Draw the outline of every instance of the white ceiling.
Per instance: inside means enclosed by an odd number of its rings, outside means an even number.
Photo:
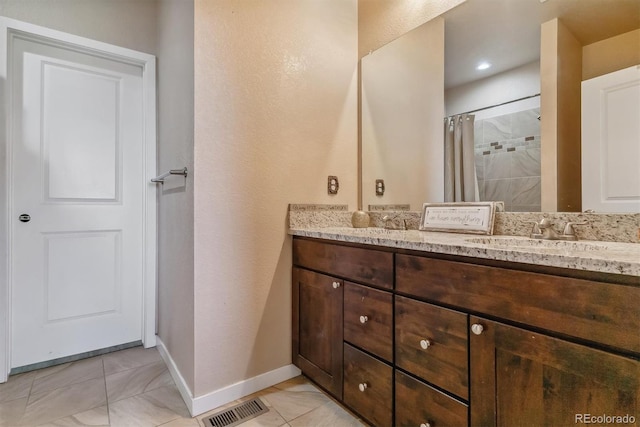
[[[640,0],[468,0],[442,16],[445,18],[445,87],[449,88],[457,86],[529,63],[539,59],[540,35],[540,25],[549,20],[558,17],[584,46],[606,38],[640,28]],[[490,69],[479,72],[475,68],[480,61],[488,61],[493,65]]]

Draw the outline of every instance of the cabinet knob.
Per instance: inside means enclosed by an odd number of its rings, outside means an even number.
[[[472,332],[476,335],[481,335],[484,329],[484,327],[480,324],[476,324],[478,323],[474,324],[471,327]]]
[[[366,383],[360,383],[358,386],[359,390],[362,392],[363,392],[368,388],[368,384]]]
[[[425,350],[429,348],[432,344],[431,344],[430,340],[424,339],[420,341],[420,347]]]
[[[360,316],[359,321],[360,319],[360,323],[365,324],[368,320],[368,316]]]
[[[340,286],[340,282],[333,282],[332,286],[333,286],[334,289],[338,289]]]
[[[433,427],[433,424],[431,422],[428,422],[420,424],[420,427]]]

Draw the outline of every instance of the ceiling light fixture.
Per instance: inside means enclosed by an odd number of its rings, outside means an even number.
[[[491,67],[491,64],[487,62],[482,62],[478,64],[476,68],[478,70],[483,70],[487,69]]]

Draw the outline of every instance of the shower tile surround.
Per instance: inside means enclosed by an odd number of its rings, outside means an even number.
[[[500,200],[505,202],[506,211],[529,212],[539,212],[541,208],[541,146],[539,108],[474,121],[474,131],[475,159],[480,199],[482,201]]]
[[[532,222],[539,222],[541,218],[550,218],[556,225],[556,229],[561,232],[565,222],[586,222],[587,225],[574,227],[578,240],[589,240],[628,243],[640,243],[640,213],[621,214],[605,213],[571,213],[529,212],[497,212],[493,235],[516,236],[529,237],[532,230]],[[325,205],[291,204],[289,208],[289,229],[300,229],[334,227],[351,227],[351,216],[354,211],[349,211],[347,205]],[[382,218],[386,215],[393,215],[395,220],[406,220],[408,229],[418,229],[421,213],[417,211],[406,211],[368,211],[371,218],[370,227],[384,227],[384,222]]]

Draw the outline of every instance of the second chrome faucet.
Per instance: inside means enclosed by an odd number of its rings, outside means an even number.
[[[538,222],[534,222],[534,226],[532,231],[531,238],[549,240],[566,240],[573,241],[578,240],[575,231],[574,226],[588,224],[585,222],[567,222],[561,235],[554,228],[554,224],[549,218],[543,218]]]

